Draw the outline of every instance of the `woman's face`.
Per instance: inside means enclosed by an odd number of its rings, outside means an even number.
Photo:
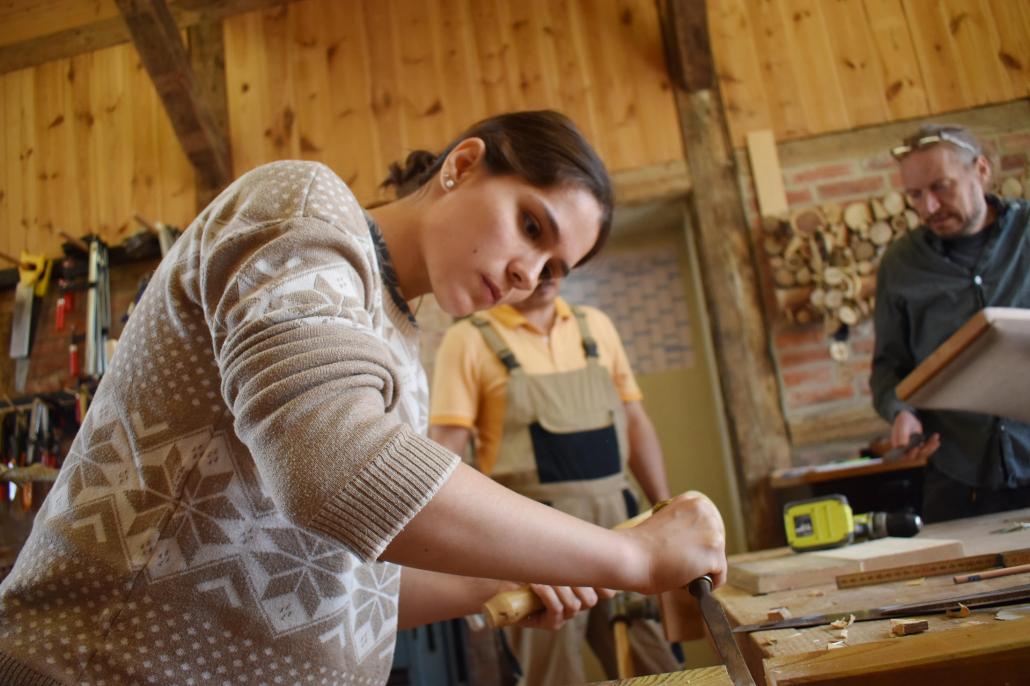
[[[521,300],[534,290],[539,280],[564,275],[587,254],[598,238],[602,213],[601,206],[591,193],[582,187],[567,185],[549,189],[538,189],[515,176],[491,176],[477,165],[463,173],[459,171],[455,186],[441,195],[427,214],[423,251],[429,282],[441,308],[453,316],[463,316],[498,304]]]

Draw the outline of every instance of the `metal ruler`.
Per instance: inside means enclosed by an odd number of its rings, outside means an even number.
[[[1030,547],[997,553],[977,555],[934,562],[914,564],[872,571],[866,571],[836,576],[836,584],[839,589],[844,589],[920,578],[930,576],[945,575],[1030,563]]]

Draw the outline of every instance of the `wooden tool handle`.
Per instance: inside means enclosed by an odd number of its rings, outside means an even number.
[[[484,603],[482,610],[491,628],[499,628],[517,623],[532,614],[544,608],[542,600],[527,586],[517,589],[497,594]],[[633,517],[615,526],[615,530],[630,528],[639,524],[648,519],[652,514],[668,504],[668,499],[655,504],[652,508]]]
[[[483,606],[483,613],[492,629],[514,624],[544,608],[543,604],[539,597],[526,586],[515,590],[499,593],[488,600]]]

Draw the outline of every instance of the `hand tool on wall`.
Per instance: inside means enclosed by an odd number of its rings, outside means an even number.
[[[12,329],[9,353],[11,358],[16,359],[15,380],[15,390],[23,391],[27,380],[29,356],[32,344],[34,323],[38,312],[37,300],[45,296],[52,268],[52,262],[43,255],[36,255],[22,251],[19,260],[7,255],[0,255],[4,259],[14,263],[18,266],[19,280],[16,290],[14,310],[12,318]]]
[[[1000,606],[1030,601],[1030,583],[1010,588],[951,597],[945,599],[915,603],[890,605],[877,608],[808,615],[782,620],[739,626],[733,629],[734,633],[744,633],[777,629],[810,627],[829,623],[842,617],[854,616],[854,622],[933,614],[942,614],[957,608],[960,603],[971,609]]]
[[[86,375],[96,377],[103,376],[107,363],[106,355],[107,339],[110,329],[110,295],[107,246],[98,238],[94,237],[89,244],[88,281],[86,325],[85,358],[84,370]]]
[[[702,616],[711,636],[717,652],[726,667],[731,680],[735,686],[755,686],[755,682],[742,655],[722,606],[712,594],[713,580],[706,575],[691,582],[688,587],[689,591],[698,601]]]

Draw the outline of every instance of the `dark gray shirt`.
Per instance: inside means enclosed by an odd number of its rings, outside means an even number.
[[[1030,203],[1020,200],[1006,202],[992,195],[986,198],[996,212],[996,221],[985,229],[985,240],[970,268],[967,248],[939,240],[925,225],[908,233],[889,248],[879,268],[874,319],[876,335],[871,386],[874,406],[881,416],[891,422],[900,409],[910,409],[898,400],[894,390],[898,383],[975,313],[986,306],[1030,308]],[[940,433],[941,446],[931,459],[934,466],[949,476],[968,485],[992,488],[1010,488],[1030,484],[1030,425],[1010,419],[966,412],[923,410],[917,412],[926,434]]]

